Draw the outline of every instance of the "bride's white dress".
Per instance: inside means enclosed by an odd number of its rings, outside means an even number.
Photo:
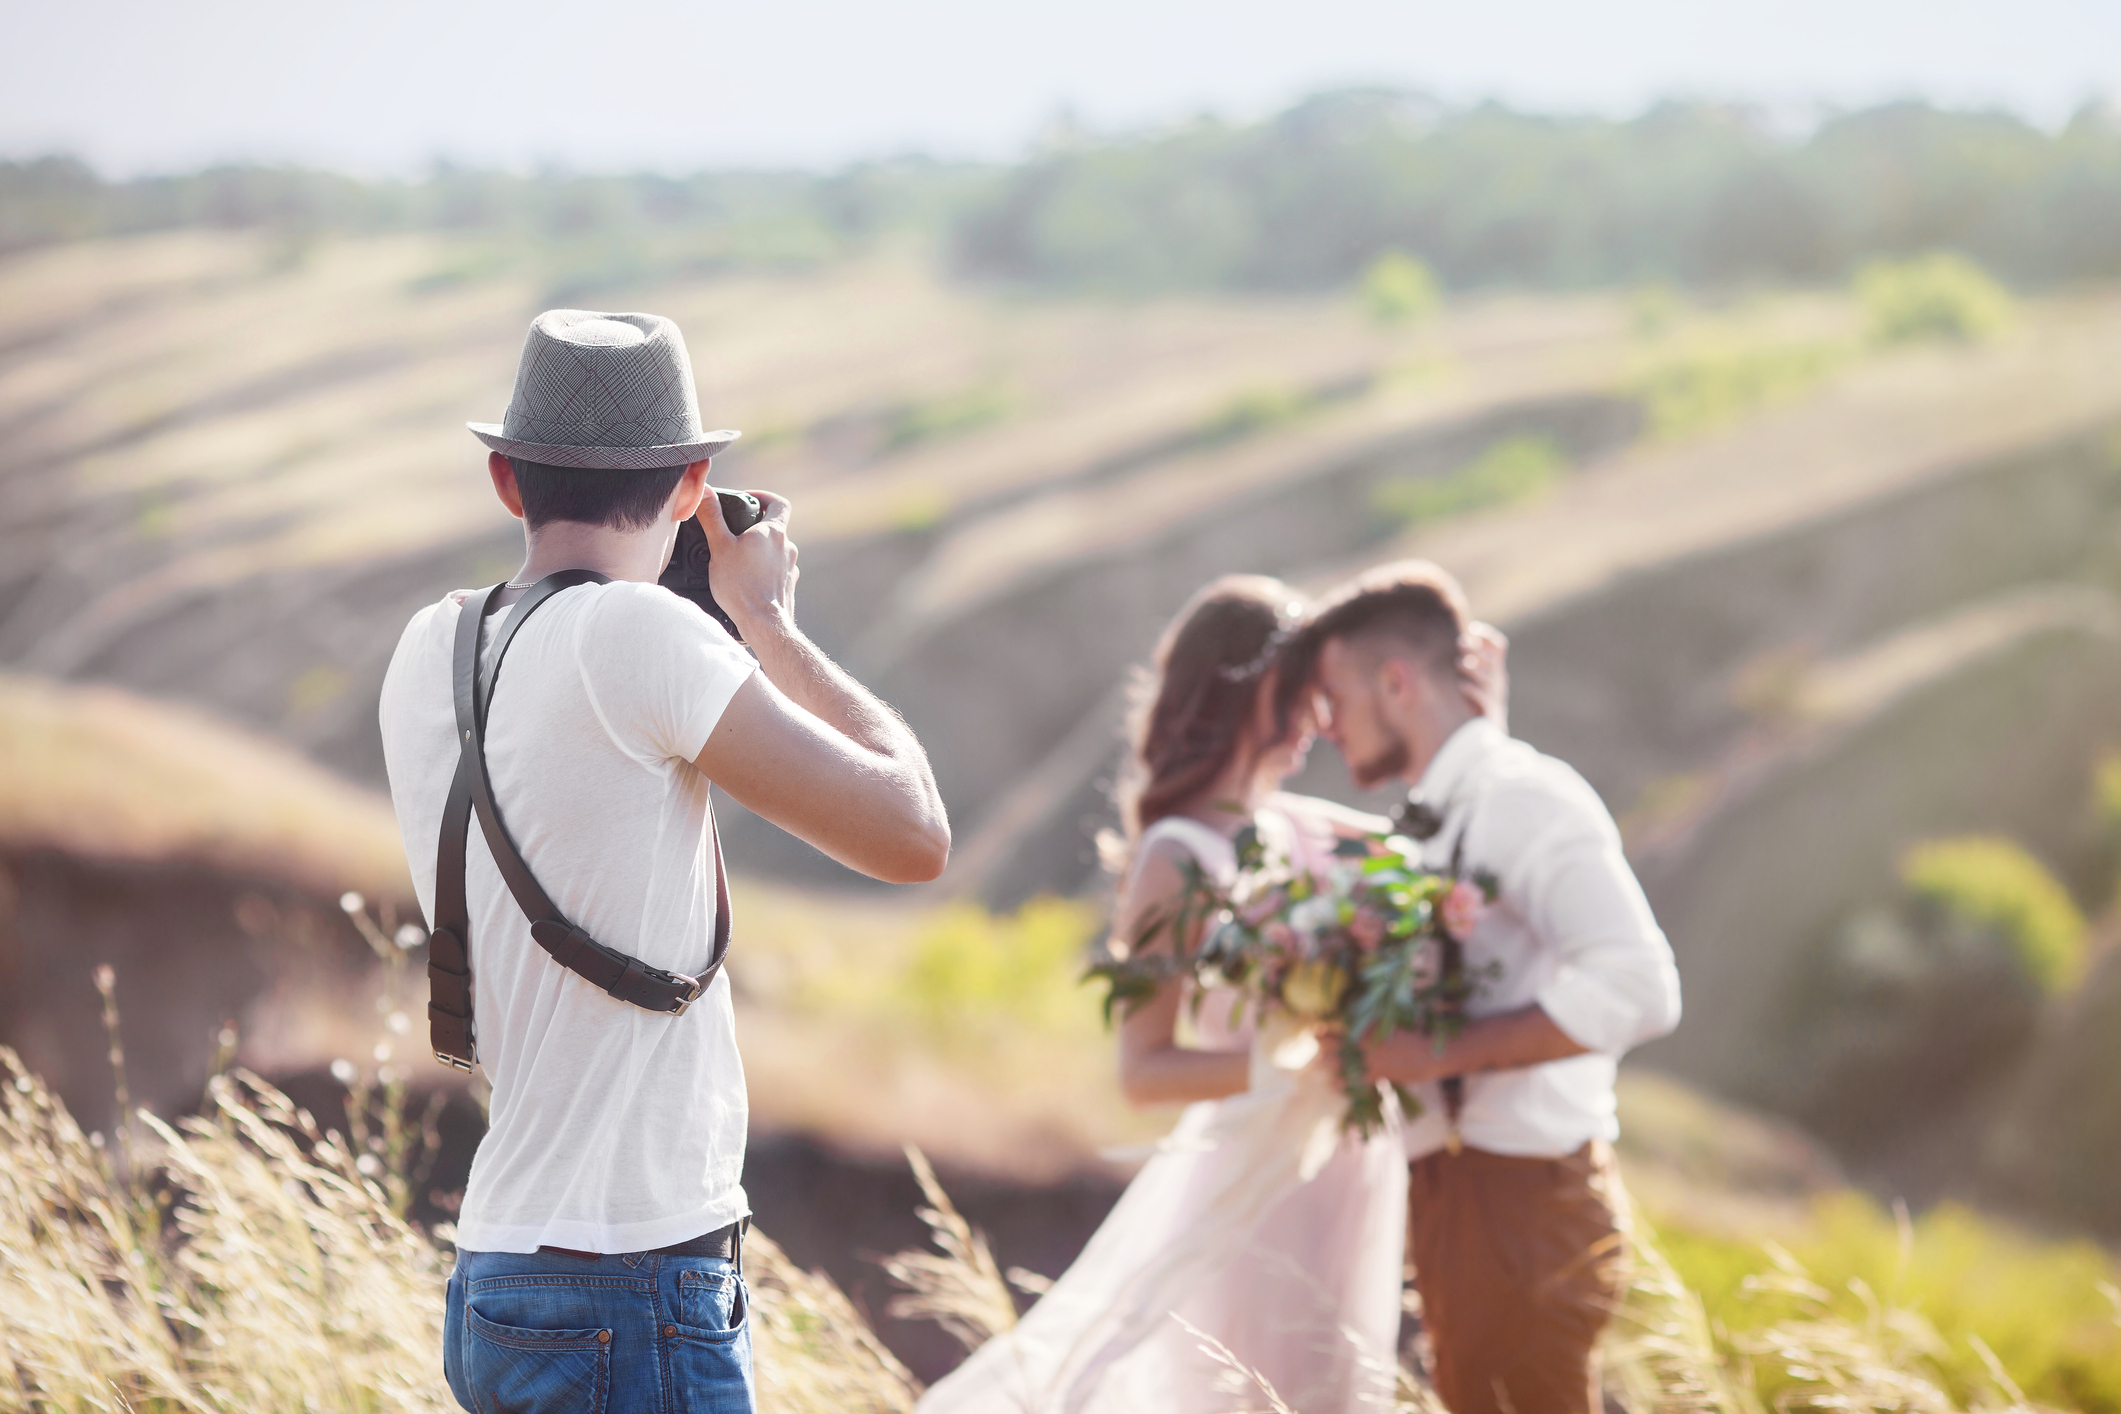
[[[1190,1105],[1067,1272],[1013,1330],[990,1341],[920,1399],[916,1414],[1228,1414],[1267,1407],[1264,1394],[1206,1355],[1194,1330],[1217,1340],[1302,1414],[1390,1409],[1401,1298],[1407,1170],[1396,1116],[1367,1142],[1341,1133],[1342,1100],[1330,1074],[1301,1065],[1314,1046],[1307,1036],[1258,1036],[1231,1025],[1231,994],[1210,991],[1196,1014],[1199,1046],[1252,1051],[1252,1085],[1243,1095]],[[1214,878],[1231,880],[1237,865],[1230,841],[1195,821],[1166,818],[1147,831],[1135,856],[1159,838],[1180,842]],[[1304,830],[1276,809],[1257,817],[1270,846],[1307,855]]]

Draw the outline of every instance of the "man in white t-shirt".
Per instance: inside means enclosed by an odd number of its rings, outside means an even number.
[[[538,603],[512,638],[487,702],[483,746],[492,803],[523,862],[565,921],[654,976],[700,977],[717,929],[718,850],[712,847],[709,784],[855,870],[895,883],[933,879],[947,861],[949,827],[922,748],[899,718],[816,650],[795,625],[796,558],[786,501],[766,495],[761,523],[732,535],[707,482],[710,456],[738,434],[703,431],[683,336],[660,316],[560,310],[533,321],[505,422],[475,425],[499,500],[525,523],[526,559],[483,623],[481,649],[493,646],[513,601],[557,571],[595,571]],[[457,1232],[444,1355],[451,1390],[467,1410],[751,1410],[753,1384],[741,1265],[747,1101],[726,976],[717,974],[680,1014],[651,1010],[581,976],[538,940],[477,825],[462,850],[475,1060],[493,1085],[489,1129],[476,1152]],[[379,714],[393,799],[422,907],[436,920],[438,845],[464,746],[452,686],[459,616],[479,611],[487,595],[457,591],[413,616],[386,675]],[[742,633],[742,645],[705,610],[658,585],[681,523],[696,514],[709,542],[713,596]]]
[[[1457,939],[1463,973],[1474,985],[1463,1030],[1441,1047],[1425,1035],[1401,1034],[1371,1047],[1372,1071],[1409,1087],[1422,1106],[1404,1130],[1410,1166],[1409,1238],[1437,1390],[1452,1414],[1490,1414],[1507,1410],[1586,1414],[1601,1407],[1594,1363],[1595,1343],[1621,1293],[1625,1216],[1611,1160],[1617,1061],[1629,1048],[1673,1030],[1680,1017],[1680,988],[1672,953],[1624,856],[1618,829],[1594,790],[1571,767],[1520,742],[1468,704],[1459,668],[1470,616],[1457,581],[1431,563],[1386,565],[1325,600],[1291,645],[1285,669],[1291,694],[1315,688],[1326,710],[1325,733],[1365,789],[1396,778],[1414,789],[1399,826],[1422,843],[1426,867],[1496,881],[1496,902]]]

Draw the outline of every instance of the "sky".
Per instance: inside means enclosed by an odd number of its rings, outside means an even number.
[[[182,170],[221,160],[293,161],[368,174],[416,172],[437,159],[520,168],[825,167],[917,151],[947,158],[1010,159],[1028,150],[1062,113],[1096,133],[1145,129],[1208,113],[1239,119],[1264,115],[1321,88],[1374,83],[1422,90],[1457,103],[1494,98],[1539,111],[1627,114],[1665,97],[1755,102],[1791,120],[1902,97],[2010,109],[2056,124],[2084,102],[2121,94],[2121,0],[1281,0],[749,0],[743,4],[674,0],[365,0],[327,5],[310,0],[0,0],[0,156],[73,152],[113,174]]]

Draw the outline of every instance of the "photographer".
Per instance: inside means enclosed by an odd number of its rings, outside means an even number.
[[[431,922],[436,1058],[487,1073],[493,1096],[458,1223],[443,1361],[453,1394],[469,1410],[753,1408],[742,1253],[747,1102],[727,979],[719,971],[730,920],[708,784],[850,867],[891,883],[934,879],[948,858],[949,826],[922,748],[901,720],[812,646],[795,624],[796,557],[786,500],[763,496],[762,519],[735,534],[708,483],[709,458],[739,434],[702,430],[687,351],[676,325],[658,316],[555,310],[533,321],[504,423],[476,424],[497,496],[525,525],[526,561],[508,585],[450,595],[411,619],[384,680],[380,717],[391,790],[419,899]],[[696,515],[706,538],[712,595],[751,653],[703,608],[658,585],[682,522]]]

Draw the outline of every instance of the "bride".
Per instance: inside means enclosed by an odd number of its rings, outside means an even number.
[[[1046,1414],[1216,1414],[1267,1406],[1259,1383],[1206,1351],[1209,1337],[1303,1414],[1390,1409],[1396,1368],[1407,1173],[1396,1113],[1367,1141],[1342,1133],[1329,1051],[1307,1035],[1261,1037],[1235,1012],[1236,994],[1175,982],[1125,1016],[1120,1026],[1120,1083],[1133,1104],[1189,1106],[1071,1267],[1013,1330],[993,1339],[921,1398],[917,1414],[1000,1411]],[[1312,705],[1277,702],[1274,659],[1304,613],[1298,594],[1275,579],[1229,575],[1202,589],[1164,632],[1133,712],[1119,793],[1124,835],[1112,948],[1125,948],[1180,897],[1188,865],[1227,885],[1238,869],[1234,837],[1249,824],[1273,854],[1304,868],[1322,868],[1337,837],[1385,829],[1385,820],[1278,789],[1302,765],[1315,730]],[[1468,697],[1482,710],[1502,695],[1500,640],[1482,629],[1468,646]],[[1143,946],[1172,946],[1161,934]]]

